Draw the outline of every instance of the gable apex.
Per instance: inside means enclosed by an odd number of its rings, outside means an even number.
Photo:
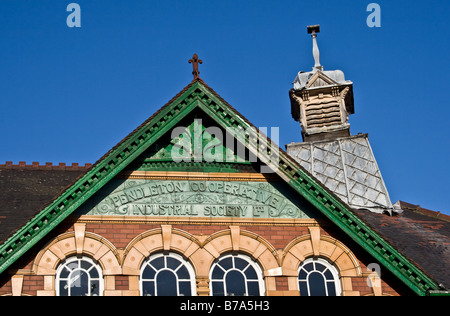
[[[327,76],[321,71],[317,71],[309,80],[306,86],[306,88],[324,87],[338,84],[336,81],[331,78]]]

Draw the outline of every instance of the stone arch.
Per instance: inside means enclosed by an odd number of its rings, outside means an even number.
[[[182,230],[173,228],[171,225],[161,225],[161,228],[153,229],[143,233],[136,237],[128,244],[124,250],[122,270],[124,275],[129,275],[130,291],[139,291],[139,279],[141,266],[145,259],[152,254],[159,252],[175,252],[181,255],[191,263],[194,269],[196,277],[196,286],[198,295],[209,295],[209,275],[210,269],[215,259],[228,252],[239,252],[248,255],[258,262],[264,272],[266,287],[266,291],[276,288],[274,276],[277,274],[273,271],[281,271],[280,264],[280,259],[277,250],[266,240],[257,234],[247,231],[241,231],[238,226],[230,226],[229,229],[217,232],[206,238],[195,236]]]
[[[360,265],[354,254],[341,242],[329,236],[321,235],[319,227],[309,227],[310,234],[298,237],[291,241],[285,248],[283,252],[282,265],[283,275],[288,276],[288,286],[291,291],[298,291],[297,279],[299,266],[305,259],[313,257],[323,258],[336,267],[339,273],[342,290],[342,295],[359,295],[359,292],[353,291],[351,278],[356,277],[360,277],[362,273]]]
[[[105,279],[105,293],[109,290],[113,290],[113,282],[111,278],[122,273],[121,260],[120,255],[114,245],[104,238],[96,234],[85,231],[86,224],[74,224],[74,232],[69,232],[59,235],[53,240],[43,249],[39,253],[36,257],[33,264],[33,270],[36,275],[44,276],[44,291],[38,291],[38,295],[56,295],[55,286],[56,270],[61,261],[73,256],[88,256],[95,260],[101,267],[103,275]]]
[[[217,232],[213,234],[205,240],[203,247],[210,255],[202,271],[203,277],[208,278],[211,267],[215,259],[219,258],[223,254],[231,252],[246,254],[255,260],[261,267],[264,277],[266,293],[276,289],[275,276],[279,275],[280,267],[280,258],[277,250],[265,239],[259,235],[252,232],[241,230],[239,226],[230,226],[229,229]]]
[[[182,230],[173,228],[171,225],[161,225],[161,228],[154,229],[144,232],[133,239],[126,247],[124,251],[123,267],[123,274],[129,276],[129,283],[130,291],[135,295],[139,295],[139,282],[141,266],[145,259],[151,255],[158,252],[174,252],[179,254],[188,260],[191,264],[198,280],[199,271],[200,269],[198,262],[193,255],[198,252],[202,253],[200,242],[196,237]],[[197,279],[197,286],[199,282]]]
[[[252,232],[241,230],[239,226],[230,226],[230,229],[217,232],[211,235],[204,243],[204,248],[208,250],[214,257],[214,259],[218,258],[221,254],[228,252],[240,252],[249,255],[261,265],[263,271],[267,271],[276,268],[280,266],[280,259],[277,251],[269,242],[259,235]]]
[[[123,273],[127,275],[134,275],[139,276],[142,263],[149,256],[157,252],[175,252],[190,260],[191,255],[200,248],[200,244],[196,237],[182,230],[177,229],[173,229],[171,225],[161,225],[161,228],[153,229],[143,233],[134,238],[126,247],[124,251],[123,269]],[[192,261],[193,266],[197,274],[195,265]]]

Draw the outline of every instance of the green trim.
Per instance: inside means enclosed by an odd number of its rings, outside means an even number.
[[[230,163],[202,162],[182,162],[178,163],[173,161],[169,162],[159,161],[154,162],[145,162],[133,170],[142,171],[168,171],[191,172],[218,172],[227,173],[254,172],[251,163],[238,163],[234,164]]]
[[[182,119],[196,108],[200,108],[223,128],[239,128],[244,129],[255,128],[201,81],[197,80],[188,85],[181,93],[146,122],[126,138],[97,163],[87,173],[0,246],[0,273],[2,273],[12,264],[107,183],[128,166],[161,137],[171,129]],[[268,156],[258,154],[258,148],[264,148],[266,153],[273,153],[272,148],[278,152],[278,167],[277,174],[357,243],[367,251],[387,269],[396,276],[418,295],[427,295],[431,291],[439,289],[436,283],[432,280],[361,220],[345,205],[323,187],[318,181],[314,179],[287,155],[267,139],[258,135],[257,143],[246,144],[247,148],[256,155],[264,163],[268,163]],[[239,135],[238,140],[245,144],[247,140]]]
[[[450,296],[450,291],[444,291],[432,290],[434,291],[429,291],[428,295],[431,296]]]

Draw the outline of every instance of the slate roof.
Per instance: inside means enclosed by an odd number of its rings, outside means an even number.
[[[439,284],[444,288],[450,289],[450,216],[422,208],[422,207],[401,201],[397,202],[403,211],[400,215],[388,216],[384,214],[378,214],[363,210],[354,210],[355,214],[375,230],[388,242],[407,257]]]
[[[49,163],[43,166],[36,163],[29,165],[22,163],[13,166],[11,162],[0,166],[0,244],[38,213],[42,209],[80,176],[86,172],[90,165],[80,166],[73,164],[69,166],[62,164],[55,166]]]
[[[287,153],[292,157],[303,167],[334,193],[343,201],[353,208],[358,209],[362,208],[379,213],[386,211],[390,213],[393,207],[381,174],[370,145],[367,134],[360,134],[356,135],[332,140],[310,142],[292,143],[287,145]]]

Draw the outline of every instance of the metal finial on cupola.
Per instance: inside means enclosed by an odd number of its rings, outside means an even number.
[[[317,43],[317,35],[320,31],[320,25],[311,25],[306,27],[313,40],[313,55],[315,64],[311,72],[300,71],[297,75],[293,83],[293,89],[290,90],[291,108],[292,117],[297,121],[299,121],[302,128],[302,138],[306,142],[335,139],[350,136],[350,125],[348,121],[349,115],[354,113],[354,103],[352,82],[345,79],[344,73],[340,70],[329,70],[325,71],[320,63],[320,58],[319,49]]]
[[[313,55],[315,62],[314,68],[316,68],[320,70],[323,70],[323,66],[321,66],[320,61],[320,54],[317,42],[317,33],[320,33],[320,25],[310,25],[312,26],[307,26],[307,30],[309,35],[310,33],[313,39]]]

